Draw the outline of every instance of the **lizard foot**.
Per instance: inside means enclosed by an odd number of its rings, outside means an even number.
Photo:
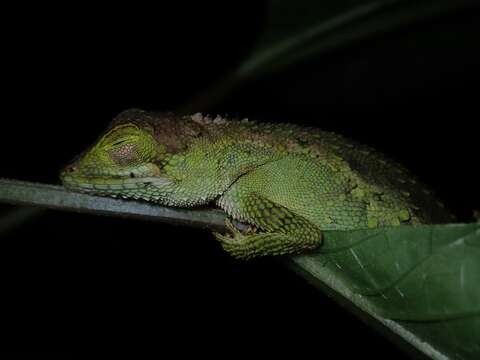
[[[228,244],[234,244],[242,241],[246,236],[255,234],[258,232],[258,228],[252,225],[247,224],[239,222],[235,220],[231,220],[227,218],[225,221],[225,225],[227,230],[225,234],[215,232],[213,233],[216,239],[225,245]]]

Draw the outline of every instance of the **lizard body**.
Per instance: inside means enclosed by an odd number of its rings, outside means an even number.
[[[60,174],[64,185],[74,190],[108,196],[146,200],[169,206],[192,207],[214,202],[234,219],[253,225],[249,232],[242,233],[229,224],[231,235],[214,234],[227,251],[238,258],[295,253],[320,246],[322,242],[322,230],[349,230],[406,224],[439,223],[451,220],[451,216],[441,203],[403,167],[368,147],[356,143],[336,134],[289,124],[265,124],[244,120],[230,120],[219,117],[214,119],[197,114],[192,116],[178,116],[168,113],[154,113],[133,109],[119,114],[97,142]]]

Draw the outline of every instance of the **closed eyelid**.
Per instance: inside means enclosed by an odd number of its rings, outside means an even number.
[[[116,127],[112,129],[105,133],[100,141],[100,145],[106,145],[108,146],[113,145],[117,145],[124,142],[130,142],[135,141],[139,139],[138,133],[140,130],[136,125],[132,124],[125,124]]]
[[[110,144],[110,145],[115,146],[119,145],[124,144],[129,140],[127,139],[122,139],[115,141],[116,142]]]
[[[115,146],[120,145],[127,143],[135,142],[138,138],[139,137],[129,137],[125,138],[120,138],[110,143],[111,146]]]
[[[116,139],[109,139],[109,141],[105,144],[108,148],[115,147],[122,145],[124,145],[130,143],[134,143],[138,141],[139,140],[139,136],[135,135],[128,135],[130,136],[126,136],[120,137]]]

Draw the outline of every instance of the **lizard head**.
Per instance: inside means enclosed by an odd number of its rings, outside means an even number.
[[[66,187],[78,191],[103,195],[141,198],[141,189],[153,181],[161,182],[159,163],[163,154],[165,154],[165,147],[158,143],[154,136],[152,129],[146,125],[142,126],[133,122],[129,122],[114,125],[92,146],[75,161],[62,170],[60,177],[62,182]]]

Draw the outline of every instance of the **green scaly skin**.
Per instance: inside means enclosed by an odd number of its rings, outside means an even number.
[[[147,200],[168,206],[191,207],[213,203],[224,209],[233,219],[252,225],[243,234],[228,222],[229,234],[214,234],[224,248],[235,257],[245,259],[259,256],[289,254],[317,248],[322,242],[322,230],[346,230],[392,226],[403,224],[440,223],[452,220],[451,216],[426,188],[413,178],[406,169],[371,149],[332,133],[288,124],[263,124],[245,120],[238,121],[194,115],[181,117],[168,113],[151,113],[135,109],[125,111],[116,117],[109,128],[96,143],[60,174],[63,184],[72,190],[107,196]]]

